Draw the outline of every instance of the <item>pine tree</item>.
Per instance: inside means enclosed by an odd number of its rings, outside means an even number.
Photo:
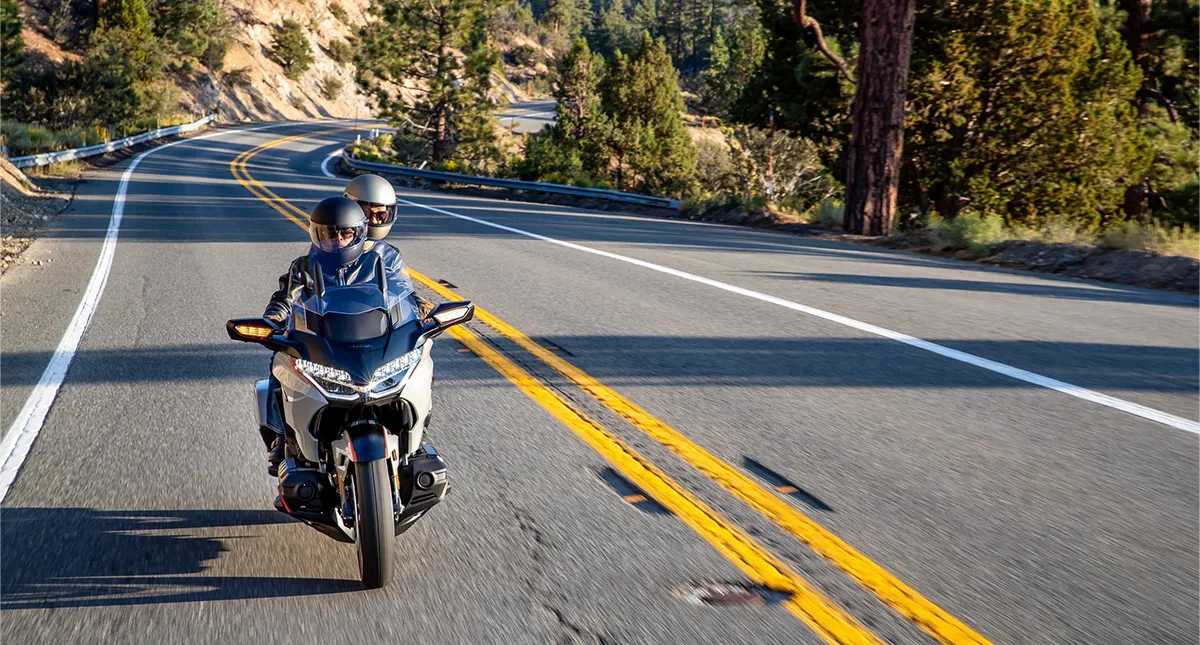
[[[607,176],[610,164],[606,144],[607,128],[605,115],[601,112],[598,85],[605,64],[603,57],[590,51],[585,39],[576,39],[571,49],[562,59],[557,67],[554,94],[556,101],[556,123],[531,140],[527,148],[522,176],[529,179],[548,179],[559,183],[578,179],[582,172],[597,178]]]
[[[587,38],[590,49],[605,57],[610,57],[619,49],[624,49],[628,47],[633,38],[633,27],[626,15],[626,7],[625,0],[607,0],[603,4],[603,10],[595,14],[592,26],[588,31]]]
[[[102,43],[111,48],[115,47],[121,49],[125,55],[131,58],[135,68],[135,74],[140,82],[149,82],[155,80],[160,76],[162,63],[160,45],[151,30],[150,18],[144,0],[111,0],[102,5],[101,18],[96,29],[91,35],[93,42]]]
[[[753,12],[744,12],[734,23],[732,35],[732,46],[730,50],[726,84],[731,92],[729,98],[731,102],[736,100],[743,88],[747,87],[760,73],[766,53],[766,44],[757,15]]]
[[[144,0],[110,0],[101,5],[101,18],[105,27],[122,29],[132,35],[151,34],[150,19]]]
[[[998,0],[992,3],[958,3],[922,7],[914,48],[906,131],[905,158],[910,200],[947,218],[967,209],[1036,224],[1050,218],[1074,218],[1085,223],[1095,223],[1103,213],[1115,218],[1128,178],[1141,176],[1149,162],[1145,140],[1136,127],[1136,110],[1132,103],[1142,77],[1113,26],[1101,24],[1090,0]]]
[[[856,90],[853,108],[853,129],[847,157],[846,196],[843,227],[847,232],[874,235],[890,235],[895,217],[902,157],[905,106],[915,14],[916,0],[864,0],[860,41],[861,52],[856,73]]]
[[[1197,61],[1200,56],[1200,40],[1195,37],[1200,17],[1200,0],[1167,0],[1153,3],[1149,0],[1120,0],[1115,4],[1121,13],[1108,12],[1104,17],[1118,22],[1118,30],[1127,45],[1132,60],[1142,72],[1142,83],[1136,95],[1139,122],[1153,150],[1154,162],[1145,176],[1132,178],[1123,198],[1123,209],[1127,217],[1143,222],[1148,221],[1152,213],[1161,218],[1194,225],[1200,222],[1197,194],[1196,150],[1200,145],[1200,113],[1197,109],[1197,100],[1200,96]]]
[[[734,68],[747,74],[737,86],[742,88],[730,111],[734,121],[758,128],[765,127],[773,113],[775,129],[798,132],[818,145],[825,165],[836,175],[844,177],[844,150],[850,138],[850,117],[853,86],[840,77],[838,68],[816,47],[811,31],[797,23],[792,3],[775,0],[756,0],[758,28],[754,29],[745,15],[735,24],[736,35],[731,53]],[[836,52],[853,52],[857,36],[857,12],[853,3],[828,2],[810,3],[806,10],[821,23],[826,43]],[[743,34],[752,35],[753,40],[747,40]]]
[[[658,30],[659,26],[658,0],[638,0],[634,7],[631,20],[632,28],[639,33],[649,33],[652,37],[660,35]]]
[[[16,0],[0,0],[0,82],[7,84],[13,79],[23,59],[22,53],[24,46],[22,34],[23,20]]]
[[[292,80],[298,80],[303,74],[315,61],[310,42],[304,31],[304,27],[297,21],[286,19],[275,34],[271,54],[283,68],[287,77]]]
[[[554,92],[556,102],[556,123],[554,127],[563,139],[579,142],[594,140],[596,125],[601,116],[598,86],[604,67],[604,59],[598,54],[592,54],[585,39],[577,39],[570,50],[563,58],[558,67],[558,77]]]
[[[730,68],[730,52],[725,43],[724,30],[718,28],[713,37],[707,53],[706,68],[702,74],[704,84],[703,103],[708,112],[719,115],[726,113],[734,90],[729,83],[731,79]]]
[[[617,163],[616,178],[619,185],[632,185],[638,190],[654,194],[680,195],[694,188],[695,150],[682,117],[684,109],[676,72],[662,40],[655,41],[645,33],[638,48],[629,58],[619,52],[609,63],[601,86],[602,106],[610,121],[609,145]]]
[[[591,23],[592,15],[590,0],[547,0],[544,13],[540,16],[540,20],[544,27],[558,37],[559,43],[570,43]]]
[[[461,145],[477,159],[494,156],[493,131],[489,120],[498,106],[491,94],[491,70],[497,54],[485,35],[486,15],[483,0],[380,0],[371,5],[372,20],[361,28],[356,80],[363,91],[371,96],[381,115],[419,141],[434,163],[447,162]],[[414,97],[411,102],[389,89],[391,84],[397,84]],[[465,64],[459,54],[460,50],[467,54]]]

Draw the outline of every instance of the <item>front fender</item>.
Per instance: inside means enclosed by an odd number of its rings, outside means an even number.
[[[368,432],[350,433],[349,450],[351,460],[355,462],[367,462],[385,459],[388,455],[388,443],[383,430],[380,426],[378,432]]]

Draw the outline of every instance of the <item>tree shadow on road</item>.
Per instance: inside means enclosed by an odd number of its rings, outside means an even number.
[[[1092,283],[1069,282],[1062,278],[1042,281],[973,280],[953,278],[946,278],[792,272],[753,271],[749,274],[777,279],[787,279],[807,282],[874,286],[931,290],[997,293],[1043,297],[1054,299],[1165,305],[1194,308],[1197,303],[1194,296],[1156,291],[1119,285],[1096,285]]]
[[[123,606],[204,601],[286,597],[354,592],[363,589],[357,580],[246,576],[198,576],[227,549],[228,540],[187,534],[188,530],[265,525],[294,521],[273,510],[249,510],[107,511],[82,508],[16,508],[3,508],[0,519],[0,610],[78,607]]]

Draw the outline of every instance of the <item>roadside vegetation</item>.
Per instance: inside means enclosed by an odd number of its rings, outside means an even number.
[[[181,92],[167,74],[182,73],[194,63],[220,70],[229,44],[229,25],[215,0],[116,0],[100,4],[99,17],[93,15],[90,20],[74,21],[72,11],[44,1],[38,7],[52,13],[50,23],[57,43],[77,55],[61,62],[23,56],[22,18],[15,0],[0,0],[0,34],[4,38],[2,128],[13,156],[93,144],[160,126],[191,121],[191,116],[180,111]]]
[[[860,57],[863,12],[877,4],[809,1],[798,18],[795,3],[772,0],[596,0],[585,2],[514,0],[494,6],[475,0],[439,0],[444,10],[475,16],[462,35],[483,24],[500,41],[534,40],[533,44],[506,49],[505,60],[520,66],[546,65],[546,86],[557,101],[557,124],[534,136],[471,129],[469,133],[437,113],[465,119],[485,82],[485,65],[472,66],[459,91],[435,90],[401,110],[390,95],[380,106],[400,131],[397,141],[366,153],[390,160],[582,186],[609,187],[685,199],[691,210],[733,209],[874,235],[921,235],[953,248],[981,250],[1005,240],[1065,242],[1197,256],[1200,221],[1200,117],[1197,76],[1199,1],[1119,2],[1108,0],[1004,0],[989,3],[917,1],[912,33],[910,73],[899,80],[880,76],[873,84],[905,82],[902,142],[864,129],[859,134],[895,148],[898,172],[868,189],[852,176],[856,97],[870,75],[886,73]],[[488,43],[463,35],[461,62],[493,60]],[[374,2],[377,22],[407,2]],[[415,81],[421,74],[392,65],[388,78]],[[863,216],[866,199],[876,199],[875,215]],[[894,181],[891,197],[875,194]],[[359,84],[372,91],[370,73]],[[364,37],[381,23],[363,26]]]

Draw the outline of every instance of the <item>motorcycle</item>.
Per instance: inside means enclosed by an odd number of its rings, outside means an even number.
[[[451,327],[469,321],[475,313],[471,301],[441,303],[423,318],[418,311],[408,282],[388,281],[381,265],[377,283],[325,287],[319,267],[313,272],[315,284],[298,298],[285,328],[266,318],[243,318],[226,321],[230,339],[259,344],[275,352],[271,372],[281,385],[276,392],[283,428],[270,428],[268,379],[255,383],[255,409],[260,428],[285,435],[285,459],[279,466],[276,508],[338,541],[355,544],[362,583],[368,588],[384,588],[392,577],[396,538],[443,499],[449,490],[446,462],[422,437],[430,419],[433,361],[430,353],[435,338]]]

